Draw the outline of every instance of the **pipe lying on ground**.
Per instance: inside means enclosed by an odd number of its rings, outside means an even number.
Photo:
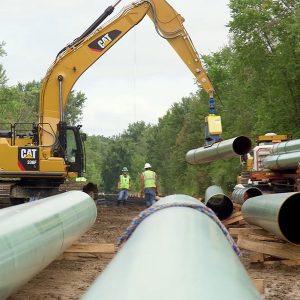
[[[255,187],[246,187],[244,188],[237,188],[233,190],[231,200],[232,198],[232,202],[242,205],[247,199],[254,197],[259,196],[263,194],[261,190]]]
[[[93,200],[87,194],[80,191],[72,191],[20,205],[6,208],[0,210],[0,299],[4,299],[15,291],[43,269],[61,254],[89,228],[95,221],[97,214],[97,210]]]
[[[280,170],[297,169],[300,161],[300,151],[296,152],[290,152],[277,155],[268,155],[262,162],[264,168],[274,170]]]
[[[300,193],[283,193],[263,195],[248,199],[242,206],[242,213],[246,221],[251,224],[259,226],[272,233],[294,244],[300,244],[300,220],[299,216],[300,208]]]
[[[217,223],[207,215],[193,208],[176,206],[161,209],[146,217],[136,228],[130,237],[103,272],[94,282],[82,299],[87,300],[93,299],[110,300],[120,299],[125,300],[160,300],[164,299],[181,300],[194,300],[198,299],[213,300],[230,300],[235,299],[252,300],[260,298],[246,271]],[[189,196],[183,195],[173,195],[162,198],[147,211],[163,204],[177,204],[181,203],[204,206],[201,202]]]
[[[231,199],[225,195],[221,187],[214,185],[209,187],[208,187],[205,192],[205,200],[204,204],[208,207],[213,210],[220,220],[226,219],[227,218],[232,214],[233,210],[233,205]]]
[[[202,164],[212,162],[212,161],[228,159],[234,157],[238,155],[243,155],[248,153],[251,149],[251,140],[244,136],[239,136],[234,138],[216,143],[209,147],[203,147],[196,149],[191,150],[186,153],[186,161],[191,164]]]
[[[271,149],[271,155],[276,155],[291,152],[295,152],[300,151],[300,139],[296,139],[298,140],[293,140],[282,142],[275,144],[274,145]]]

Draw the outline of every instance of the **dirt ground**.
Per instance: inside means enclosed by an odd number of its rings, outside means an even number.
[[[11,300],[58,299],[79,299],[84,293],[94,280],[104,269],[111,259],[111,255],[105,255],[90,257],[86,257],[83,255],[73,260],[56,260],[24,286],[15,294],[8,299]],[[280,265],[267,268],[260,264],[249,264],[248,259],[248,254],[245,250],[242,260],[251,277],[265,280],[265,292],[264,299],[300,300],[300,267],[286,266]],[[98,204],[98,218],[93,226],[80,240],[80,242],[114,243],[127,227],[135,216],[145,208],[145,206],[129,204],[125,206],[118,206],[110,204]]]

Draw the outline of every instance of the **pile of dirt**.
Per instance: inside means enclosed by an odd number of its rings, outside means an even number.
[[[21,300],[28,299],[32,300],[39,299],[79,299],[95,279],[104,269],[111,259],[109,256],[93,257],[87,257],[83,255],[73,260],[56,260],[24,286],[19,291],[9,298],[11,300]],[[273,299],[295,300],[300,299],[300,267],[295,267],[279,266],[270,268],[266,268],[259,264],[255,265],[249,263],[247,253],[245,250],[242,260],[251,277],[256,278],[265,279],[265,294],[264,299],[269,300]],[[132,219],[140,213],[146,207],[139,205],[129,204],[125,206],[117,206],[114,204],[102,204],[98,206],[98,216],[96,222],[92,227],[80,240],[80,242],[111,243],[115,243],[117,239],[124,231],[130,223]]]

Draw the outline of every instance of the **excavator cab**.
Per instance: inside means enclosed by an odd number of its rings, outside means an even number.
[[[67,166],[67,171],[77,173],[79,178],[84,175],[85,169],[85,155],[83,138],[84,136],[80,130],[82,126],[81,125],[73,126],[69,126],[64,122],[60,122],[58,126],[58,141],[57,145],[54,150],[54,155],[57,157],[63,157]]]
[[[81,126],[68,126],[67,129],[67,137],[66,158],[66,162],[69,166],[67,171],[79,173],[78,174],[79,177],[83,176],[84,171],[85,167],[84,163],[85,159],[84,158],[85,156],[82,137],[80,130]]]

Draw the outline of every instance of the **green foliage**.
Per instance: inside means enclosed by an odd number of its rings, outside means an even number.
[[[152,129],[150,125],[147,125],[143,122],[135,122],[137,123],[130,124],[127,130],[122,133],[121,135],[110,138],[103,153],[103,160],[105,163],[101,170],[101,175],[103,179],[103,185],[102,187],[105,192],[115,192],[117,188],[117,182],[122,168],[126,166],[129,170],[129,173],[132,179],[132,190],[136,192],[139,191],[139,179],[144,165],[148,158],[147,155],[147,150],[148,142],[152,134]]]
[[[85,141],[86,163],[86,176],[88,181],[92,182],[96,184],[101,188],[103,187],[103,180],[101,172],[105,165],[105,161],[103,160],[104,156],[106,150],[108,145],[109,139],[101,136],[91,135],[93,136],[88,136],[86,143]]]
[[[0,108],[1,122],[6,123],[13,123],[26,122],[31,123],[37,121],[37,112],[39,89],[39,83],[34,81],[26,84],[19,83],[17,86],[11,87],[5,87],[7,86],[0,87]]]
[[[0,64],[0,87],[5,85],[7,83],[8,79],[6,75],[6,73],[4,69],[2,64]],[[2,57],[6,55],[6,53],[4,49],[5,44],[6,43],[2,42],[0,44],[0,57]]]
[[[15,86],[10,87],[4,86],[0,86],[0,108],[1,122],[8,122],[12,123],[25,122],[37,122],[38,118],[39,94],[40,86],[40,82],[34,81],[25,84],[19,83]],[[82,92],[75,93],[73,90],[70,94],[69,99],[65,112],[65,117],[67,124],[74,125],[80,121],[82,116],[82,110],[86,97]]]
[[[241,61],[244,67],[251,70],[251,77],[250,81],[256,89],[256,101],[254,104],[257,108],[257,120],[254,126],[254,131],[259,132],[274,131],[274,127],[281,131],[291,133],[299,136],[299,121],[297,117],[300,111],[300,49],[299,45],[300,41],[300,31],[299,12],[300,6],[299,1],[295,0],[287,1],[258,1],[250,0],[246,1],[232,0],[230,4],[233,19],[229,24],[233,39],[233,50],[238,62]],[[243,82],[250,82],[247,79]],[[285,119],[283,122],[282,117],[283,115]]]
[[[75,125],[81,122],[82,118],[82,112],[86,99],[87,99],[84,93],[80,92],[71,91],[71,92],[68,99],[67,105],[65,111],[65,119],[68,125]]]
[[[109,192],[115,192],[117,188],[117,183],[119,174],[121,173],[121,170],[125,165],[130,171],[131,167],[130,162],[131,152],[130,154],[131,149],[128,146],[127,142],[118,137],[111,139],[107,145],[107,151],[103,154],[105,154],[105,163],[101,171],[102,176],[103,180],[103,187],[104,191]]]

